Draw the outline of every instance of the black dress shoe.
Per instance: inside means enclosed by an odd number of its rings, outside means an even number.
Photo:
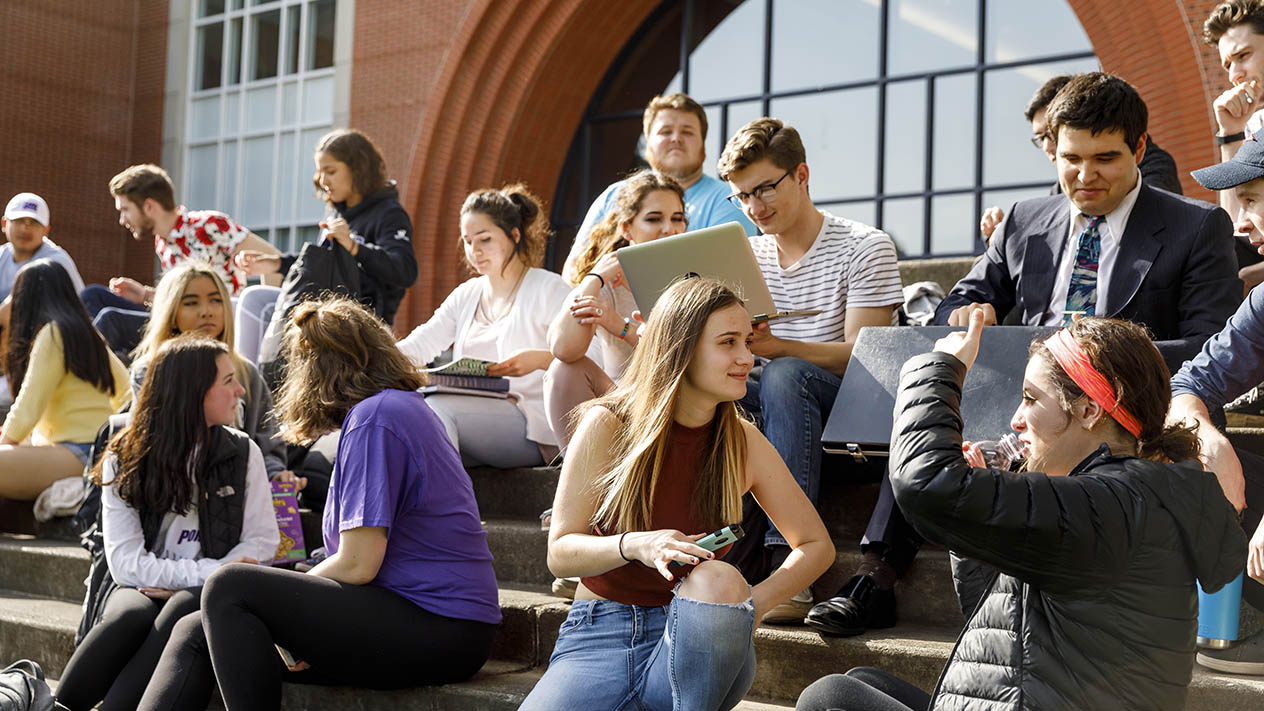
[[[806,624],[826,636],[855,636],[863,633],[868,629],[888,628],[896,624],[896,608],[894,591],[881,589],[872,577],[865,575],[856,575],[843,586],[835,597],[815,605],[806,617]]]

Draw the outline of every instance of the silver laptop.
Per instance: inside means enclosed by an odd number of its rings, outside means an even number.
[[[738,222],[731,222],[722,225],[706,228],[619,249],[616,253],[629,288],[641,312],[648,316],[661,294],[679,277],[690,274],[712,278],[733,288],[742,299],[754,322],[801,318],[819,314],[819,310],[777,311],[744,230]]]

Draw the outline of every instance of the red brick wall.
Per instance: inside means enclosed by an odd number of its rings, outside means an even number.
[[[0,200],[6,202],[16,192],[33,191],[44,197],[50,205],[52,239],[72,253],[86,282],[102,282],[111,276],[125,274],[148,280],[152,277],[153,246],[137,244],[119,225],[106,185],[111,176],[131,163],[160,161],[168,8],[166,0],[97,0],[93,2],[49,2],[45,0],[4,0],[0,5],[0,27],[4,27],[4,40],[0,42],[0,66],[5,69],[5,96],[0,101],[0,161]]]

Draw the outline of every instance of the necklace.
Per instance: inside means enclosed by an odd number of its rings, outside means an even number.
[[[490,279],[487,287],[480,296],[479,309],[485,323],[495,323],[506,317],[513,307],[519,290],[529,268],[524,265],[501,311],[494,315],[490,307]]]

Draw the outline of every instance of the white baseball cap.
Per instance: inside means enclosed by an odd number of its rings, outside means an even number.
[[[31,217],[45,227],[49,227],[49,209],[44,199],[34,193],[24,192],[16,195],[8,202],[4,215],[5,220],[12,220],[24,217]]]

